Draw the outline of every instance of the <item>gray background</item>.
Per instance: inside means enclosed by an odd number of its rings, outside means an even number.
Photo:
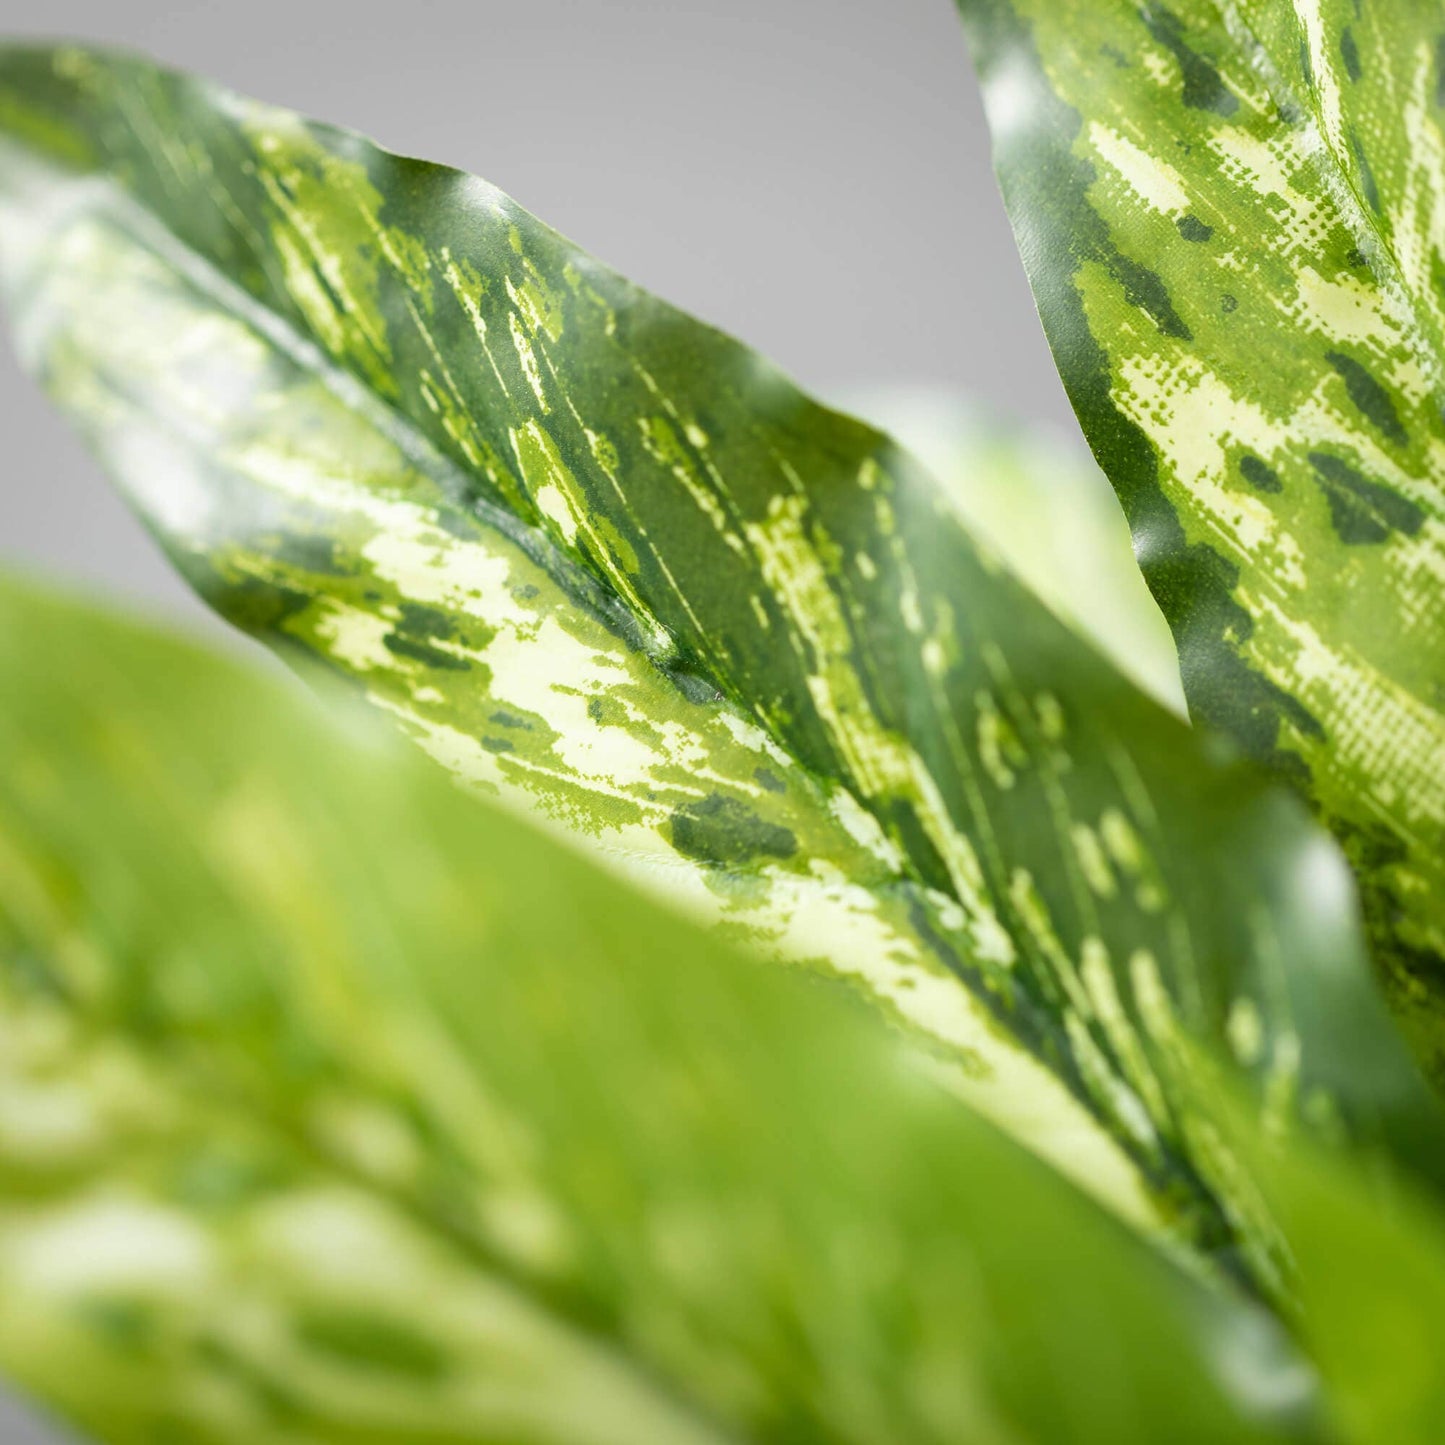
[[[0,0],[0,33],[85,38],[128,44],[262,98],[365,131],[389,147],[478,172],[631,278],[757,346],[817,393],[880,383],[919,383],[975,395],[988,407],[1073,432],[992,180],[981,109],[950,0],[398,0],[398,4],[304,0]],[[104,483],[96,466],[18,370],[7,346],[0,355],[4,474],[0,487],[0,557],[76,580],[221,636]],[[31,1445],[51,1438],[0,1399],[0,1445]]]

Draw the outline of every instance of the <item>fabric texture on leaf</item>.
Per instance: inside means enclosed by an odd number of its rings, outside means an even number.
[[[1224,0],[961,0],[985,89],[1001,183],[1054,353],[1085,431],[1126,507],[1147,578],[1175,632],[1190,707],[1302,790],[1345,847],[1361,883],[1374,950],[1395,1007],[1432,1074],[1445,1068],[1445,554],[1445,147],[1442,20],[1437,7],[1404,0]]]

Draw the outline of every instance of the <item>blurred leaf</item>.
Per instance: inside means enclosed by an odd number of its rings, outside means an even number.
[[[349,1161],[293,1139],[290,1119],[255,1120],[246,1102],[166,1057],[174,1047],[162,1029],[126,1030],[123,1020],[94,1017],[53,995],[54,970],[26,956],[0,970],[0,1365],[18,1385],[100,1439],[119,1442],[366,1442],[565,1441],[569,1445],[629,1445],[641,1439],[696,1445],[728,1438],[579,1323],[557,1314],[472,1249],[356,1175]],[[377,1160],[414,1145],[384,1109],[349,1100],[340,1080],[331,1098],[296,1111]]]
[[[971,540],[946,492],[882,435],[810,402],[753,353],[621,281],[484,183],[127,58],[65,48],[0,52],[0,245],[22,350],[198,587],[230,616],[297,656],[319,659],[382,707],[450,770],[594,841],[610,862],[774,956],[852,981],[934,1048],[967,1098],[1123,1212],[1275,1288],[1271,1236],[1153,1035],[1160,999],[1201,1037],[1236,1040],[1276,1110],[1298,1099],[1374,1128],[1415,1128],[1416,1084],[1369,992],[1344,867],[1286,799],[1143,697]]]
[[[1324,1150],[1296,1137],[1284,1140],[1261,1128],[1256,1113],[1226,1084],[1219,1094],[1219,1122],[1287,1235],[1297,1289],[1289,1323],[1328,1383],[1332,1415],[1346,1439],[1394,1445],[1431,1445],[1440,1438],[1440,1423],[1445,1406],[1445,1380],[1439,1368],[1438,1343],[1445,1328],[1445,1221],[1437,1202],[1345,1153]]]
[[[1175,630],[1190,707],[1301,789],[1344,845],[1363,885],[1367,922],[1396,1008],[1434,1072],[1445,1070],[1445,618],[1440,602],[1445,563],[1445,141],[1440,8],[1407,0],[1138,4],[1131,0],[959,0],[975,42],[1006,200],[1064,382],[1097,456],[1123,499],[1149,583]]]
[[[1226,1442],[1325,1438],[1306,1422],[1310,1377],[1260,1315],[1196,1284],[936,1086],[918,1058],[835,990],[749,961],[508,817],[463,798],[429,768],[361,729],[329,729],[304,700],[225,661],[9,583],[0,586],[0,917],[7,918],[0,1009],[0,1362],[30,1390],[109,1440],[239,1442],[536,1441],[1019,1442]]]

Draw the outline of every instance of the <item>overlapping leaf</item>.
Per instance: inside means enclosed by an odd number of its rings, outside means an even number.
[[[1436,1072],[1445,1052],[1445,609],[1445,278],[1445,132],[1442,128],[1442,19],[1436,7],[1403,0],[1149,0],[960,0],[975,35],[1003,187],[1057,360],[1091,443],[1126,504],[1148,578],[1176,633],[1190,706],[1300,786],[1345,845],[1365,888],[1368,920],[1398,1009]]]
[[[1326,1440],[1311,1420],[1308,1374],[1257,1313],[1207,1292],[937,1086],[912,1052],[839,993],[748,960],[500,812],[467,799],[391,739],[329,727],[306,701],[229,663],[5,582],[0,588],[0,1203],[0,1366],[103,1439],[120,1442],[507,1442],[1049,1442]]]
[[[1089,638],[1124,673],[1181,716],[1187,712],[1171,633],[1134,563],[1128,528],[1109,483],[1083,448],[985,415],[979,408],[945,391],[914,387],[878,387],[858,392],[850,409],[879,426],[930,470],[958,509],[970,531],[991,546],[1032,592]]]
[[[529,805],[669,896],[692,904],[771,954],[852,979],[937,1048],[973,1101],[1121,1208],[1269,1279],[1268,1236],[1158,1040],[1166,1013],[1213,1041],[1229,1036],[1277,1106],[1415,1120],[1415,1088],[1364,981],[1343,870],[1290,805],[1138,693],[972,542],[945,493],[877,432],[817,407],[747,350],[630,287],[481,182],[123,58],[65,49],[8,51],[1,59],[0,245],[22,349],[200,590],[245,627],[348,678],[459,776]]]

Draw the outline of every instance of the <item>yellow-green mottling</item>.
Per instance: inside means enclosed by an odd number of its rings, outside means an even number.
[[[1241,1207],[1216,1195],[1226,1172],[1194,1154],[1187,1081],[1179,1068],[1159,1071],[1171,1118],[1160,1120],[1138,1054],[1154,1055],[1127,960],[1149,955],[1183,1027],[1220,1046],[1239,998],[1256,1002],[1266,1040],[1299,1037],[1301,1076],[1370,1137],[1414,1116],[1413,1080],[1370,1004],[1341,865],[1292,805],[1154,704],[1051,614],[972,536],[947,493],[883,435],[809,401],[752,353],[609,273],[488,185],[120,56],[18,48],[0,53],[0,93],[84,136],[98,158],[88,166],[25,133],[0,132],[0,260],[22,352],[203,596],[301,666],[322,667],[374,702],[450,772],[530,813],[645,887],[771,957],[849,982],[930,1050],[968,1100],[1135,1221],[1257,1280],[1261,1241],[1237,1238]],[[1120,1008],[1102,1009],[1080,975],[1087,960],[1113,971]],[[1354,1064],[1372,1050],[1390,1090],[1358,1096]],[[1360,1020],[1348,1058],[1328,1029],[1332,1006]],[[1100,850],[1117,864],[1118,887],[1100,888]]]
[[[913,1054],[841,992],[763,965],[637,895],[506,813],[470,799],[365,718],[333,719],[273,680],[90,610],[0,581],[0,1281],[0,1369],[67,1419],[113,1445],[737,1445],[1116,1445],[1125,1438],[1313,1444],[1309,1374],[1270,1323],[1174,1267],[935,1084]],[[1242,1382],[1228,1352],[1246,1330],[1257,1358]]]
[[[1391,1000],[1432,1073],[1445,1071],[1445,441],[1445,18],[1437,5],[1402,0],[959,0],[975,41],[1003,187],[1050,338],[1083,426],[1128,511],[1145,573],[1176,634],[1189,706],[1299,788],[1342,843],[1361,883],[1370,938]]]

